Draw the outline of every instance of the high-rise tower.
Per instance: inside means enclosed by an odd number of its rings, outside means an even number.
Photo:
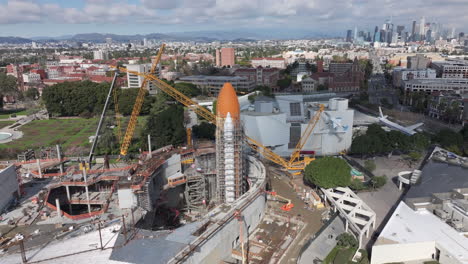
[[[229,83],[225,83],[218,96],[217,102],[216,125],[216,157],[217,179],[217,197],[220,202],[232,203],[242,195],[246,190],[244,167],[243,165],[244,161],[242,148],[243,144],[243,133],[240,118],[240,109],[238,100],[233,86]]]

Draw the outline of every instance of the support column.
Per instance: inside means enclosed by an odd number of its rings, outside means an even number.
[[[65,186],[66,190],[67,196],[69,208],[70,214],[72,214],[72,208],[71,204],[70,200],[71,202],[71,197],[69,187],[68,185]]]
[[[376,217],[374,214],[373,221],[373,228],[375,231],[376,223]]]
[[[87,164],[83,163],[83,173],[85,185],[86,199],[87,199],[88,211],[89,215],[91,213],[91,209],[90,202],[89,194],[87,182],[87,178],[86,165]]]
[[[360,231],[359,236],[359,248],[363,247],[362,246],[362,234]]]
[[[365,233],[366,231],[366,238],[369,238],[369,232],[370,226],[366,229]]]
[[[55,199],[55,200],[57,211],[58,218],[61,218],[61,212],[60,203],[58,198]]]
[[[151,137],[149,133],[148,135],[148,152],[149,150],[148,157],[151,158],[152,158],[152,152],[151,141]]]
[[[346,220],[345,225],[345,232],[348,232],[349,223],[348,220]]]
[[[62,174],[64,173],[64,166],[62,162],[62,159],[60,147],[57,143],[56,147],[57,149],[57,155],[60,163],[59,167],[61,175]]]
[[[41,159],[37,159],[37,164],[39,176],[39,178],[43,178],[41,167],[40,160]]]
[[[399,181],[399,190],[403,189],[402,188],[402,183],[400,179]]]

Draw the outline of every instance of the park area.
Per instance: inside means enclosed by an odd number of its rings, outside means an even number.
[[[69,118],[65,119],[35,120],[17,129],[24,133],[21,138],[5,144],[0,144],[0,159],[15,159],[17,154],[28,149],[39,149],[42,147],[52,147],[57,144],[61,145],[63,151],[66,156],[79,156],[86,155],[90,148],[89,137],[94,135],[98,122],[98,118]],[[137,141],[143,131],[147,116],[142,116],[138,118],[137,127],[134,134],[134,139]],[[124,134],[130,117],[124,117],[122,120],[122,134]],[[0,128],[10,125],[14,121],[0,121]],[[114,116],[105,118],[111,123],[115,121]],[[113,133],[117,136],[118,127],[113,127]],[[104,125],[101,131],[101,135],[105,130],[106,126]]]
[[[53,146],[57,144],[60,144],[65,152],[69,152],[78,149],[83,149],[89,146],[88,137],[94,134],[98,119],[92,119],[74,118],[72,119],[62,119],[40,120],[36,120],[21,127],[19,130],[23,132],[23,137],[8,143],[0,145],[0,150],[12,153],[26,150],[30,148],[34,149],[38,149],[42,147]]]

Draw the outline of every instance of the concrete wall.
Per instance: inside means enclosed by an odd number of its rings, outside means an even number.
[[[435,249],[435,243],[433,240],[432,242],[397,244],[375,245],[372,247],[372,251],[371,264],[381,264],[385,263],[398,262],[413,261],[431,259],[436,250]]]
[[[436,248],[440,250],[440,254],[439,263],[448,264],[461,264],[462,262],[458,260],[454,256],[450,256],[445,249],[441,247],[434,240],[429,242],[398,244],[374,245],[372,248],[371,260],[371,264],[379,264],[396,262],[400,262],[419,261],[421,262],[431,259],[435,256],[436,252]]]
[[[15,197],[19,196],[19,185],[15,166],[12,165],[0,172],[0,214]]]
[[[192,264],[205,263],[219,263],[224,259],[231,256],[233,247],[238,246],[240,239],[240,224],[237,219],[233,218],[228,221],[208,239],[191,253],[184,262]],[[252,176],[259,178],[255,186],[242,196],[233,206],[229,211],[226,216],[232,215],[236,209],[246,205],[241,213],[245,224],[242,227],[243,233],[243,237],[248,238],[247,230],[251,232],[256,228],[263,218],[266,207],[266,197],[264,193],[258,196],[259,189],[265,187],[265,169],[262,163],[252,157],[249,157],[249,177]],[[218,227],[217,223],[213,223],[208,228],[198,239],[208,234]],[[219,224],[222,219],[216,219]],[[175,263],[174,259],[168,263]],[[247,202],[254,197],[257,197],[249,202]]]

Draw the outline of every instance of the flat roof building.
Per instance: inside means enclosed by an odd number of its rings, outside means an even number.
[[[255,87],[255,82],[245,77],[233,76],[217,76],[195,75],[192,76],[188,76],[179,78],[180,82],[186,82],[191,83],[195,85],[199,88],[206,91],[210,92],[215,95],[217,95],[225,83],[230,82],[236,91],[245,91],[245,92],[253,90]]]
[[[461,94],[468,92],[468,79],[446,79],[437,78],[433,79],[427,79],[409,80],[404,82],[404,87],[407,92],[414,92],[423,91],[429,93],[436,91],[442,91],[453,92]]]

